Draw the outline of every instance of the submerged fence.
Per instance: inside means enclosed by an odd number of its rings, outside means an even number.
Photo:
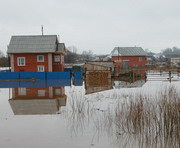
[[[72,76],[71,72],[0,72],[0,88],[9,88],[28,87],[38,87],[61,86],[71,86],[71,76]],[[75,72],[74,75],[74,85],[81,86],[82,84],[82,73],[80,72]]]
[[[71,75],[70,72],[0,72],[0,80],[10,80],[14,79],[12,80],[19,79],[37,79],[41,80],[50,79],[71,79]]]

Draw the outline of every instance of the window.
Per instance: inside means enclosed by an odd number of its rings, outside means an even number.
[[[61,63],[65,62],[64,61],[64,56],[62,54],[61,59]]]
[[[57,56],[54,56],[54,61],[56,62],[60,62],[60,60],[61,60],[59,55],[55,55]]]
[[[45,90],[38,90],[38,96],[45,96]]]
[[[44,72],[44,66],[38,66],[38,72]]]
[[[37,61],[40,62],[44,62],[44,56],[42,55],[38,55],[37,57]]]
[[[17,60],[18,66],[25,66],[25,57],[18,57]]]
[[[142,57],[139,57],[139,62],[143,61],[142,60]]]
[[[55,95],[60,95],[61,94],[60,89],[55,89]]]
[[[26,94],[26,88],[18,88],[18,92],[19,96],[25,96]]]
[[[138,67],[138,64],[134,64],[134,67]]]
[[[62,94],[65,94],[65,90],[63,86],[62,90]]]

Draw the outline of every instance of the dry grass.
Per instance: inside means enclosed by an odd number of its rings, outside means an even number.
[[[71,128],[70,130],[75,133],[77,133],[87,127],[89,123],[94,126],[95,134],[99,135],[102,132],[106,131],[111,138],[115,135],[116,137],[116,142],[121,145],[117,147],[128,147],[151,148],[180,148],[180,95],[177,89],[171,86],[161,91],[156,95],[149,96],[140,94],[121,94],[121,96],[116,94],[112,96],[119,100],[119,101],[115,107],[109,106],[105,111],[97,110],[91,101],[90,103],[87,98],[83,95],[77,95],[77,93],[72,93],[69,101],[71,116],[69,116]]]
[[[139,94],[134,96],[130,95],[130,97],[123,103],[118,104],[115,110],[114,116],[109,119],[113,122],[116,133],[118,136],[129,135],[129,137],[134,138],[139,142],[139,147],[143,148],[151,147],[156,148],[179,148],[180,146],[180,96],[175,88],[176,87],[169,87],[160,93],[155,100],[149,96],[143,96]]]

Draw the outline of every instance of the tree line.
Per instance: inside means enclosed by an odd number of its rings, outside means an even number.
[[[162,50],[161,54],[168,58],[175,57],[180,57],[180,49],[176,47],[172,47],[174,48],[167,48],[163,50]]]
[[[0,52],[0,67],[8,67],[9,66],[9,62],[8,57],[9,56],[5,55],[4,54],[1,50]]]
[[[68,47],[67,51],[65,55],[65,63],[70,64],[76,63],[80,63],[91,60],[93,56],[93,52],[91,50],[87,51],[83,51],[81,54],[77,53],[77,48],[73,46],[74,47]]]

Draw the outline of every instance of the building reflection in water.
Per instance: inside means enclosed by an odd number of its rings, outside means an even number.
[[[53,114],[58,113],[61,106],[65,106],[66,104],[67,97],[65,94],[65,88],[64,86],[61,86],[57,87],[47,87],[27,88],[12,88],[12,98],[9,99],[9,102],[12,109],[15,115],[22,115],[41,114]]]
[[[129,88],[142,87],[146,82],[146,73],[145,71],[141,71],[138,73],[127,75],[122,76],[124,75],[120,76],[122,77],[116,78],[113,80],[113,84],[115,88]]]
[[[129,88],[142,87],[146,82],[146,80],[144,79],[139,79],[141,80],[137,80],[133,82],[123,81],[114,80],[114,87],[117,88]]]
[[[12,88],[12,98],[9,99],[9,102],[13,111],[15,115],[32,114],[53,114],[58,113],[61,106],[65,106],[66,104],[67,97],[65,93],[65,86],[70,86],[70,80],[66,81],[66,80],[53,81],[55,80],[49,81],[41,83],[39,82],[21,82],[17,84],[20,85],[16,88]],[[114,79],[111,78],[111,74],[108,72],[91,72],[89,71],[86,75],[84,85],[85,83],[85,95],[104,91],[109,90],[115,88],[122,88],[141,87],[145,84],[146,80],[146,76],[140,77],[121,77]],[[81,79],[82,80],[77,80],[72,83],[76,86],[82,86],[83,84],[83,80]]]
[[[146,82],[146,75],[145,70],[143,74],[141,71],[141,75],[135,76],[126,76],[118,77],[111,79],[111,77],[108,72],[90,72],[86,74],[85,85],[85,90],[86,94],[96,93],[99,92],[109,90],[115,88],[119,89],[122,88],[127,88],[142,87]]]
[[[89,94],[103,91],[112,89],[113,88],[112,85],[112,81],[111,76],[109,72],[92,72],[88,71],[90,72],[86,73],[85,86],[85,90],[86,94]]]

